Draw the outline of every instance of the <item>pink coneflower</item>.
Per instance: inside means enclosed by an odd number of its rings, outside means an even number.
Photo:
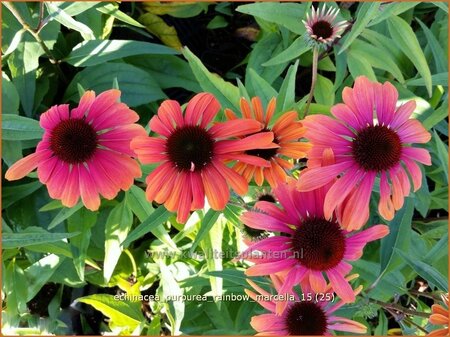
[[[37,146],[36,152],[20,160],[10,167],[6,173],[5,178],[9,180],[16,180],[22,178],[36,168],[40,182],[47,185],[50,198],[61,199],[63,206],[72,207],[78,202],[80,196],[85,206],[91,210],[98,210],[100,203],[99,193],[108,199],[113,199],[121,189],[126,190],[133,184],[134,178],[141,177],[141,171],[137,162],[131,158],[134,154],[130,148],[130,142],[133,137],[145,134],[144,128],[134,123],[139,119],[138,115],[124,104],[118,102],[120,95],[120,90],[108,90],[95,97],[95,93],[91,91],[85,92],[80,101],[78,107],[70,110],[68,104],[54,106],[40,116],[40,125],[45,131],[42,139]]]
[[[344,231],[335,216],[325,219],[323,211],[323,204],[326,191],[325,187],[309,192],[298,192],[295,187],[295,180],[287,184],[280,184],[273,192],[283,208],[281,209],[272,203],[262,201],[255,204],[259,211],[248,211],[241,216],[241,220],[249,227],[274,232],[281,232],[281,235],[272,236],[255,243],[239,256],[256,264],[246,270],[246,275],[257,276],[283,272],[287,275],[283,287],[283,292],[289,291],[300,282],[305,285],[310,285],[315,292],[323,292],[326,285],[325,274],[336,293],[346,302],[354,302],[354,296],[350,284],[344,279],[353,267],[346,261],[353,261],[359,259],[362,255],[363,249],[367,243],[386,236],[390,231],[386,225],[377,225],[357,233]]]
[[[365,325],[347,318],[336,316],[335,312],[344,305],[345,302],[340,301],[333,303],[326,293],[318,294],[306,287],[302,287],[302,294],[290,293],[294,300],[290,301],[285,299],[282,307],[285,309],[279,313],[280,302],[272,300],[275,296],[263,289],[253,282],[248,280],[249,283],[259,294],[245,288],[246,293],[263,307],[270,312],[260,315],[252,317],[250,325],[258,332],[256,335],[266,336],[307,335],[332,335],[332,331],[341,331],[355,333],[366,333],[367,329]],[[282,277],[275,275],[270,275],[271,280],[278,295],[283,295],[280,291],[283,285],[286,280]],[[361,286],[353,291],[353,296],[356,296],[361,290]]]
[[[264,125],[262,132],[272,131],[274,135],[274,142],[280,147],[267,149],[265,148],[256,148],[245,151],[249,155],[256,156],[270,162],[270,167],[263,167],[251,163],[237,162],[233,168],[249,182],[253,179],[259,187],[262,185],[265,179],[273,188],[280,182],[285,182],[287,177],[286,170],[292,169],[293,165],[291,159],[298,159],[306,157],[306,153],[311,147],[310,143],[298,141],[307,132],[298,119],[298,115],[296,111],[290,111],[283,114],[274,122],[273,126],[268,126],[272,121],[276,105],[276,100],[274,97],[269,103],[265,114],[260,97],[253,97],[250,105],[245,98],[241,98],[240,105],[243,118],[253,119],[260,122]],[[229,120],[237,120],[238,118],[233,111],[229,109],[225,109],[225,114]]]
[[[326,4],[321,9],[317,9],[312,8],[312,13],[310,17],[308,12],[306,21],[302,20],[306,28],[307,33],[305,35],[309,43],[318,47],[325,47],[329,45],[337,38],[341,37],[340,35],[348,25],[348,22],[344,21],[334,23],[335,20],[339,12],[339,9],[330,7],[326,12]]]
[[[308,164],[309,170],[300,176],[298,187],[300,191],[309,191],[320,187],[334,180],[337,175],[341,176],[329,190],[325,199],[324,210],[325,218],[331,218],[333,211],[338,207],[342,226],[349,230],[359,229],[369,219],[369,203],[376,176],[380,176],[380,199],[378,207],[380,215],[389,221],[393,218],[394,212],[403,206],[404,199],[410,192],[410,183],[407,173],[411,176],[415,191],[420,188],[422,179],[421,171],[416,161],[431,166],[431,157],[426,149],[412,147],[412,143],[427,143],[431,137],[419,121],[409,118],[416,105],[412,100],[396,108],[398,93],[394,86],[387,82],[383,84],[371,82],[365,77],[357,77],[353,89],[345,87],[342,94],[344,103],[336,105],[330,110],[337,119],[321,115],[308,116],[304,122],[308,129],[306,137],[313,143],[313,148],[308,154]],[[325,148],[331,148],[335,155],[336,164],[325,167],[316,167]]]
[[[186,107],[184,117],[180,106],[176,101],[170,100],[164,101],[158,110],[158,114],[151,119],[149,127],[161,137],[137,137],[132,141],[131,146],[137,154],[140,161],[145,164],[154,163],[163,163],[146,178],[148,187],[146,193],[148,200],[164,204],[169,211],[177,211],[177,221],[185,223],[191,210],[202,209],[204,206],[205,194],[211,207],[215,210],[223,210],[230,197],[229,185],[239,194],[246,194],[248,187],[247,181],[232,169],[224,165],[225,161],[238,161],[261,166],[270,166],[266,160],[243,153],[254,148],[265,148],[270,149],[278,147],[273,141],[273,136],[271,132],[258,133],[264,127],[261,123],[255,120],[242,119],[209,125],[220,109],[220,104],[214,96],[208,93],[200,93],[193,97]],[[242,139],[235,139],[251,133],[257,133]]]

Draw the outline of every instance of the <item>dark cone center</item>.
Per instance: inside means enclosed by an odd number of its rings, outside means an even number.
[[[316,35],[318,39],[319,38],[325,39],[330,38],[333,34],[333,28],[330,22],[322,20],[320,20],[313,24],[311,28],[314,35]]]
[[[210,134],[205,129],[198,126],[185,126],[175,130],[170,136],[167,141],[167,152],[170,159],[179,170],[192,171],[198,172],[202,170],[206,165],[210,163],[213,155],[214,147],[214,141]]]
[[[70,164],[75,164],[84,162],[90,159],[95,152],[97,145],[97,135],[93,127],[83,119],[68,119],[60,122],[52,131],[50,137],[50,148],[59,159]]]
[[[397,133],[385,126],[375,125],[377,126],[370,126],[359,132],[352,144],[352,153],[354,158],[359,165],[367,171],[376,171],[376,172],[388,170],[398,164],[400,160],[402,151],[402,143]]]
[[[303,223],[298,227],[293,236],[292,241],[293,248],[295,255],[301,264],[307,268],[314,270],[323,271],[330,269],[338,265],[342,260],[344,256],[346,246],[344,233],[336,222],[331,222],[321,218],[311,218],[303,221]]]
[[[327,327],[328,327],[326,315],[322,308],[317,304],[313,302],[301,301],[303,302],[298,302],[289,308],[286,317],[286,324],[289,335],[324,335],[327,331]]]

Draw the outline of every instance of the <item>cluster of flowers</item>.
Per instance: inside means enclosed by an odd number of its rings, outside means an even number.
[[[107,199],[113,199],[120,190],[127,190],[141,174],[141,169],[134,157],[144,164],[160,164],[148,175],[146,195],[149,201],[156,201],[177,214],[177,221],[184,223],[192,211],[204,208],[205,196],[212,209],[223,210],[230,198],[230,188],[240,195],[246,194],[250,180],[261,186],[266,180],[282,208],[269,201],[258,201],[252,210],[242,214],[242,220],[249,228],[274,233],[252,244],[245,253],[246,259],[255,264],[246,271],[249,276],[270,275],[277,293],[293,293],[293,286],[300,285],[303,292],[324,293],[334,291],[342,300],[333,306],[313,301],[286,303],[260,302],[271,313],[252,318],[252,327],[264,334],[284,335],[323,334],[333,329],[351,332],[365,332],[365,327],[359,323],[331,314],[344,303],[353,302],[360,288],[353,290],[348,281],[356,277],[349,274],[352,268],[348,262],[360,258],[365,244],[388,235],[389,229],[384,225],[377,225],[358,231],[369,220],[369,204],[376,177],[379,177],[379,214],[389,221],[402,206],[404,199],[411,191],[410,178],[415,191],[419,188],[422,180],[420,168],[416,162],[431,165],[430,155],[424,148],[412,147],[412,143],[427,143],[431,136],[417,120],[409,119],[416,102],[410,101],[397,107],[398,92],[390,83],[374,83],[363,77],[358,77],[353,88],[345,88],[342,94],[344,103],[331,107],[332,116],[312,115],[299,122],[297,112],[291,111],[274,118],[276,102],[273,98],[265,111],[259,98],[240,101],[242,118],[229,109],[225,109],[226,121],[213,123],[221,107],[216,98],[208,93],[196,94],[187,105],[184,112],[177,101],[165,100],[148,125],[156,135],[149,137],[142,126],[135,124],[140,116],[119,101],[119,90],[109,90],[97,96],[91,91],[84,93],[77,108],[70,110],[68,105],[54,106],[41,116],[40,123],[45,132],[34,153],[15,163],[6,173],[7,180],[20,179],[36,168],[40,182],[47,185],[50,196],[72,208],[80,199],[89,210],[98,210],[101,195]],[[308,158],[307,165],[296,180],[288,174],[293,167],[293,159]],[[252,283],[260,295],[267,292]],[[250,291],[249,295],[256,298],[256,294]]]

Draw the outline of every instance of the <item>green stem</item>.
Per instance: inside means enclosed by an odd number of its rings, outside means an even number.
[[[133,271],[133,274],[136,278],[137,276],[137,266],[133,256],[129,250],[130,249],[125,249],[123,252],[128,256],[131,262]]]
[[[312,70],[312,74],[311,87],[303,117],[304,118],[306,117],[309,111],[310,104],[311,104],[314,93],[315,86],[317,78],[318,57],[319,53],[318,52],[318,48],[314,46],[313,51]]]
[[[428,313],[417,311],[412,310],[405,308],[400,305],[391,303],[387,303],[377,300],[370,298],[369,301],[371,302],[379,305],[385,309],[388,310],[388,309],[400,312],[404,314],[416,316],[425,318],[429,318],[430,314]]]
[[[15,7],[12,2],[2,2],[5,6],[13,15],[23,27],[26,31],[30,33],[40,45],[44,51],[47,56],[49,60],[56,68],[63,81],[67,84],[67,79],[62,71],[59,66],[59,61],[55,59],[55,58],[40,36],[39,32],[43,25],[43,20],[42,20],[44,12],[43,3],[41,3],[38,26],[37,25],[36,29],[32,29],[29,24],[25,21]]]

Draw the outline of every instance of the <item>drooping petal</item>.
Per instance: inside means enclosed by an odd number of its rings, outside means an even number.
[[[5,176],[6,180],[16,180],[20,179],[24,177],[32,171],[37,168],[40,163],[48,158],[49,158],[49,154],[45,151],[40,151],[29,155],[21,159],[15,163],[6,171]]]
[[[94,211],[98,210],[100,205],[100,201],[99,192],[97,188],[97,184],[92,178],[90,173],[84,165],[79,165],[79,183],[80,193],[83,203],[89,210]]]
[[[320,167],[309,169],[300,175],[299,180],[297,184],[297,189],[304,192],[313,190],[321,187],[325,185],[334,179],[340,174],[354,166],[354,164],[351,160],[347,160],[340,163],[323,167]],[[353,168],[352,172],[355,170]]]
[[[326,273],[329,279],[333,289],[343,302],[350,303],[354,302],[355,300],[355,295],[352,288],[351,287],[347,280],[339,273],[335,271],[331,270],[330,270],[326,272]]]
[[[208,93],[199,93],[192,98],[189,102],[186,108],[185,115],[184,119],[186,124],[191,125],[198,125],[200,121],[200,126],[204,128],[208,125],[220,109],[220,104],[216,98],[212,94]]]
[[[230,196],[230,192],[226,181],[217,170],[214,166],[210,165],[210,166],[202,171],[202,175],[204,184],[205,193],[209,203],[212,209],[217,210],[223,210],[228,202]]]

